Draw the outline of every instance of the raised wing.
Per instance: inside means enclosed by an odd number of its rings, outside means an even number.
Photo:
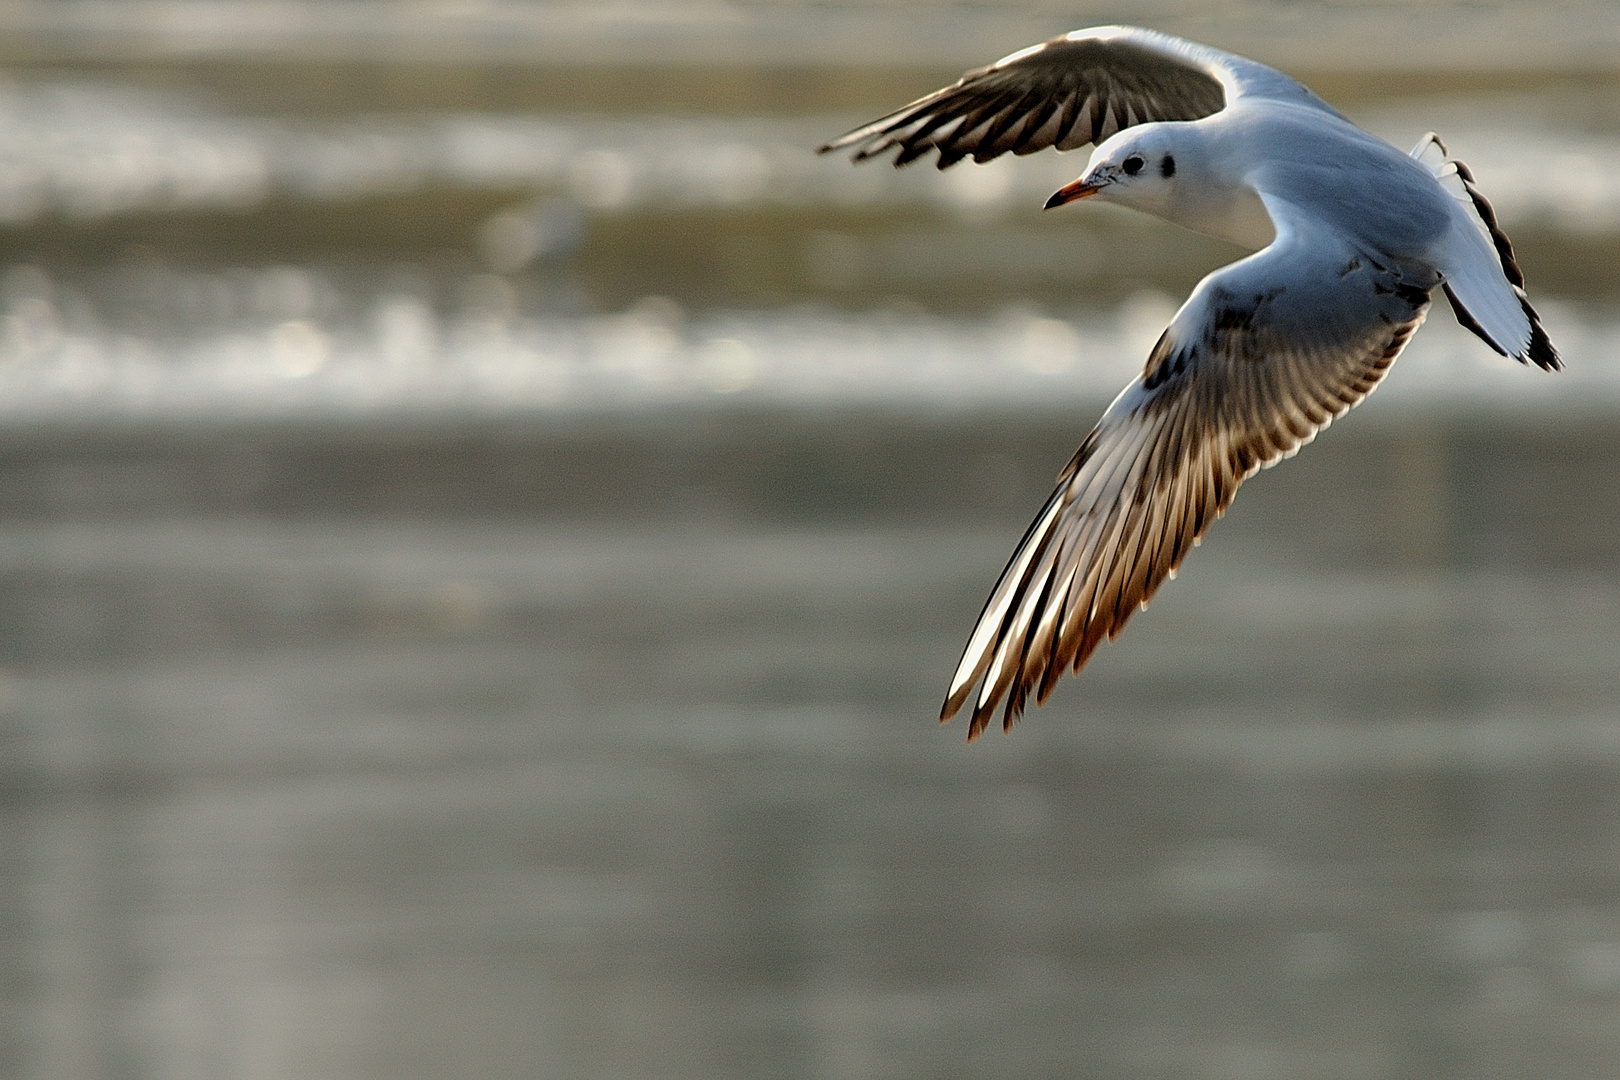
[[[957,82],[823,145],[820,153],[854,146],[857,163],[899,146],[894,165],[903,166],[937,148],[941,170],[971,155],[980,164],[1006,153],[1027,154],[1050,146],[1065,150],[1103,141],[1121,129],[1148,121],[1197,120],[1221,110],[1232,97],[1247,94],[1288,98],[1328,107],[1297,82],[1263,65],[1170,36],[1130,27],[1103,27],[1073,32],[1012,54],[987,67],[968,72]]]
[[[1079,670],[1104,638],[1113,638],[1174,571],[1250,474],[1289,455],[1375,388],[1426,314],[1433,279],[1412,281],[1331,237],[1318,236],[1309,244],[1285,226],[1272,247],[1204,279],[1155,348],[1144,371],[1116,400],[1061,474],[1056,490],[1021,542],[985,606],[953,679],[940,718],[946,721],[974,698],[968,739],[973,740],[1004,699],[1003,727],[1010,728],[1031,692],[1042,702],[1066,669]]]
[[[1449,279],[1442,285],[1458,321],[1497,352],[1550,371],[1561,370],[1562,362],[1525,290],[1525,278],[1516,260],[1511,242],[1499,225],[1494,211],[1465,163],[1450,158],[1440,137],[1431,131],[1421,139],[1410,155],[1427,167],[1461,209],[1477,232],[1481,243],[1467,244],[1464,237],[1456,237],[1440,267]],[[1481,324],[1483,318],[1492,324],[1494,332]]]

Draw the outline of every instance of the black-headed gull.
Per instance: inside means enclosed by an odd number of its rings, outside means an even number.
[[[1030,527],[988,599],[952,680],[940,717],[947,720],[974,698],[968,738],[975,738],[1004,699],[1003,726],[1009,729],[1032,691],[1043,702],[1066,669],[1079,670],[1104,638],[1114,638],[1225,510],[1243,479],[1291,454],[1375,388],[1426,315],[1432,289],[1442,287],[1459,321],[1499,353],[1551,371],[1562,365],[1525,293],[1511,247],[1467,169],[1430,134],[1408,155],[1366,133],[1294,79],[1253,61],[1149,30],[1105,27],[1077,31],[1018,52],[825,145],[823,152],[853,146],[856,162],[898,147],[897,167],[937,150],[941,170],[958,162],[1097,144],[1083,175],[1051,196],[1048,208],[1088,197],[1125,206],[1259,250],[1201,280],[1151,351],[1142,374],[1121,392],[1062,472],[1056,490]]]

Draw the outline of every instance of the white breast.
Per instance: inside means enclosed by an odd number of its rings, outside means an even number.
[[[1263,249],[1274,240],[1277,231],[1257,192],[1245,186],[1205,187],[1192,190],[1172,208],[1166,219],[1195,231],[1225,239],[1251,250]]]

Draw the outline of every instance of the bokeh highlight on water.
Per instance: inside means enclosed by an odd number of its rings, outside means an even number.
[[[1137,17],[1293,65],[1364,125],[1403,146],[1437,129],[1494,200],[1569,369],[1552,377],[1496,358],[1438,306],[1383,390],[1284,467],[1255,478],[1150,611],[1012,733],[969,746],[933,722],[944,680],[993,576],[1092,418],[1133,374],[1188,287],[1239,251],[1098,208],[1036,209],[1084,160],[1052,154],[956,170],[855,168],[812,147],[1001,49],[1117,12],[928,5],[457,5],[194,2],[17,6],[0,20],[0,562],[1,1074],[22,1077],[1604,1077],[1620,1057],[1620,275],[1620,110],[1605,6],[1435,6],[1377,56],[1347,44],[1392,26],[1390,8],[1350,3],[1316,13],[1150,4]]]

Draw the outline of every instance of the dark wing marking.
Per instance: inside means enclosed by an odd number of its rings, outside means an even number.
[[[1427,166],[1458,201],[1471,208],[1479,228],[1489,239],[1495,250],[1504,276],[1516,295],[1530,327],[1530,339],[1523,353],[1515,358],[1548,371],[1560,370],[1563,365],[1525,291],[1525,278],[1517,263],[1511,242],[1500,226],[1492,206],[1480,190],[1470,169],[1463,162],[1450,158],[1445,145],[1437,134],[1430,132],[1414,147],[1413,156]],[[1495,351],[1503,355],[1509,355],[1484,329],[1448,284],[1444,290],[1458,323],[1480,338]],[[1454,185],[1461,185],[1460,195]]]
[[[1197,120],[1223,109],[1228,95],[1217,69],[1165,44],[1175,39],[1108,28],[1063,36],[1010,55],[987,67],[968,72],[957,82],[819,147],[821,153],[853,146],[857,163],[899,146],[894,165],[902,166],[936,149],[941,170],[969,156],[982,163],[1009,152],[1022,155],[1052,146],[1065,150],[1103,141],[1121,129],[1148,121]]]
[[[1503,272],[1518,298],[1531,327],[1531,337],[1525,354],[1516,358],[1547,371],[1560,370],[1563,365],[1525,291],[1525,279],[1516,261],[1511,242],[1500,227],[1493,208],[1477,186],[1472,173],[1464,163],[1453,160],[1457,175],[1462,182],[1476,212],[1485,225],[1502,265]],[[1473,332],[1498,352],[1502,351],[1465,310],[1447,285],[1444,291],[1460,324]]]
[[[1004,700],[1003,727],[1009,729],[1032,692],[1042,702],[1066,669],[1079,670],[1103,639],[1114,637],[1178,566],[1250,474],[1291,454],[1377,386],[1425,315],[1432,280],[1415,285],[1371,261],[1348,270],[1345,249],[1330,243],[1317,253],[1295,244],[1291,253],[1275,254],[1282,241],[1269,250],[1206,280],[1154,349],[1143,374],[1119,396],[1061,474],[1056,490],[1019,545],[980,615],[944,702],[940,719],[947,720],[974,698],[968,738],[975,739]]]

